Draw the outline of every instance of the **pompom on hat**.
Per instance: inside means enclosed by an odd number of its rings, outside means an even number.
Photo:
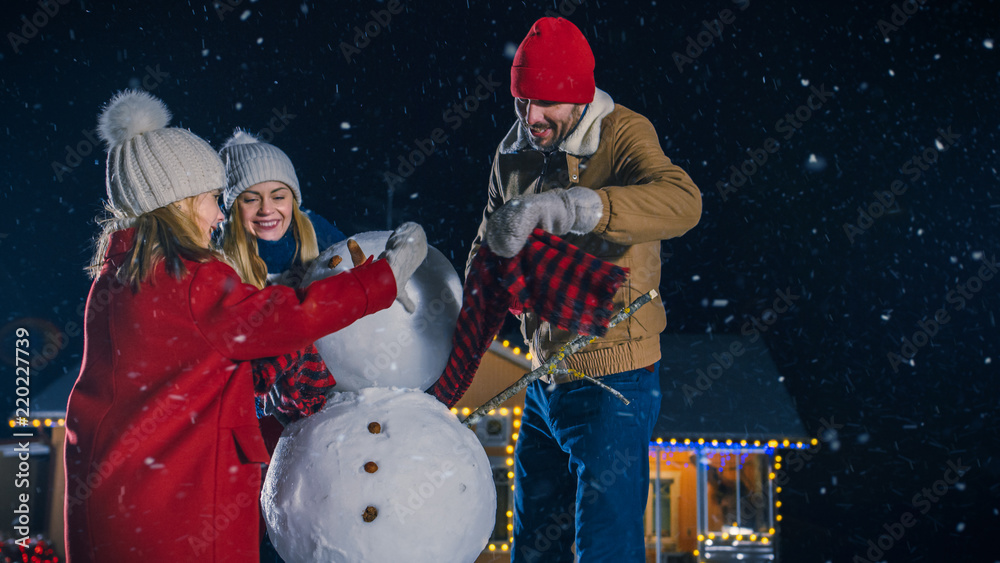
[[[511,93],[515,98],[541,100],[563,103],[586,104],[593,101],[595,93],[594,67],[595,61],[591,48],[582,33],[574,24],[563,18],[543,17],[535,22],[515,53],[511,70]]]
[[[186,129],[167,127],[171,117],[170,112],[161,100],[146,92],[127,90],[116,95],[105,107],[99,118],[98,134],[107,145],[106,187],[109,201],[113,208],[127,217],[135,217],[181,200],[225,187],[225,173],[221,158],[207,142]]]
[[[220,152],[225,164],[227,180],[227,186],[223,195],[225,209],[230,210],[240,194],[256,184],[269,181],[281,182],[291,189],[297,201],[301,204],[302,198],[299,183],[293,164],[287,155],[276,146],[260,141],[257,137],[237,128],[231,138],[225,142]]]

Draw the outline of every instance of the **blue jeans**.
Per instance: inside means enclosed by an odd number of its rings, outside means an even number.
[[[648,446],[660,409],[659,361],[651,374],[646,368],[605,376],[600,380],[621,393],[632,403],[627,406],[608,392],[585,380],[550,386],[538,380],[528,386],[515,454],[514,536],[511,562],[516,563],[572,563],[574,539],[579,562],[645,563],[643,519],[649,486]]]

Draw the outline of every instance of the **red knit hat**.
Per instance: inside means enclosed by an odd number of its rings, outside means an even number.
[[[575,25],[563,18],[543,17],[535,22],[515,54],[511,71],[511,94],[517,98],[541,100],[564,103],[585,104],[593,101],[595,90],[594,70],[595,60],[587,40]]]

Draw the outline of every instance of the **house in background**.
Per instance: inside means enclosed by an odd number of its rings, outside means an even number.
[[[817,440],[808,438],[791,399],[764,343],[733,335],[694,335],[666,334],[661,336],[662,359],[660,369],[662,405],[649,450],[650,489],[645,519],[647,562],[777,561],[776,541],[780,530],[780,486],[775,482],[782,468],[782,450],[801,450],[815,445]],[[490,542],[476,563],[508,561],[511,547],[513,483],[513,455],[524,397],[523,391],[481,420],[475,428],[492,462],[498,495],[497,523]],[[463,418],[530,370],[530,357],[506,342],[493,342],[470,389],[452,411]]]

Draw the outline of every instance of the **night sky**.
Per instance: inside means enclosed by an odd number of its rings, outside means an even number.
[[[663,292],[670,332],[747,334],[755,318],[808,432],[823,440],[821,451],[793,472],[783,494],[780,552],[784,561],[850,561],[909,511],[916,520],[881,558],[888,561],[1000,561],[993,530],[1000,529],[1000,431],[997,426],[1000,304],[998,158],[1000,67],[1000,1],[799,3],[783,1],[457,2],[282,2],[102,2],[67,0],[50,17],[36,1],[8,0],[0,11],[0,105],[3,109],[0,202],[0,288],[4,381],[12,381],[13,328],[31,326],[38,352],[45,321],[64,334],[61,353],[33,371],[32,394],[79,364],[84,338],[71,329],[90,284],[83,272],[105,193],[103,147],[92,141],[98,113],[116,91],[144,87],[165,101],[175,120],[218,147],[237,126],[262,133],[291,157],[303,186],[304,204],[349,234],[417,220],[437,247],[461,269],[481,215],[492,156],[514,119],[508,72],[514,50],[534,20],[548,12],[568,16],[589,39],[597,60],[596,83],[617,102],[650,118],[666,154],[689,173],[704,193],[702,222],[683,237],[663,243]],[[432,148],[401,181],[385,181],[419,145]],[[783,293],[796,296],[786,313],[767,312]],[[438,147],[425,142],[437,128],[448,136]],[[2,391],[6,412],[13,409],[12,392]],[[948,464],[968,468],[956,482]],[[708,393],[726,393],[724,376]],[[823,420],[840,427],[824,432]]]

